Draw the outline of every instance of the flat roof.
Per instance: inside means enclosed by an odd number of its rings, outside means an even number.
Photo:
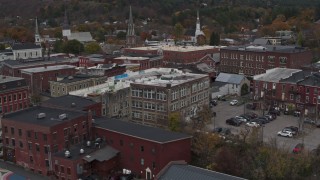
[[[292,74],[303,70],[298,69],[280,68],[274,68],[266,71],[266,73],[253,76],[254,80],[258,81],[275,82],[279,82],[281,80],[289,77],[293,75]]]
[[[58,63],[67,62],[67,63],[71,62],[75,62],[78,61],[78,58],[73,58],[55,57],[50,57],[50,59],[47,59],[45,60],[42,58],[25,59],[19,60],[4,60],[2,63],[10,67],[26,67],[42,65],[50,65]]]
[[[142,50],[156,50],[161,49],[165,51],[169,51],[186,52],[199,51],[203,50],[214,49],[219,49],[225,46],[207,46],[209,45],[203,46],[177,46],[165,45],[161,45],[159,46],[153,46],[141,47],[129,48],[127,49]]]
[[[152,127],[125,121],[117,119],[97,118],[99,119],[95,119],[95,125],[96,127],[106,129],[114,132],[131,136],[149,141],[151,141],[159,143],[166,143],[183,139],[191,138],[191,136],[189,135],[184,134],[165,130],[160,128]]]
[[[97,76],[82,74],[77,74],[73,76],[68,76],[62,77],[63,79],[58,81],[54,81],[52,82],[66,84],[75,82],[80,81],[81,81],[94,78],[99,78],[99,77],[103,78],[103,76]]]
[[[151,58],[145,57],[136,57],[126,56],[122,56],[120,57],[115,58],[113,59],[120,60],[148,60]]]
[[[222,48],[220,49],[225,49],[239,51],[246,51],[263,52],[274,52],[289,53],[293,53],[302,52],[306,51],[306,48],[296,46],[292,46],[274,45],[242,45],[240,46],[230,46]]]
[[[43,102],[41,102],[45,105],[51,105],[64,108],[74,109],[78,110],[82,110],[87,107],[98,103],[94,101],[93,100],[78,96],[70,95],[63,95],[65,96],[56,97],[49,99]]]
[[[44,72],[57,70],[66,69],[70,69],[74,68],[72,69],[76,68],[76,66],[68,65],[55,65],[55,66],[39,67],[32,68],[22,69],[21,72],[33,73]]]
[[[85,115],[87,113],[76,111],[71,111],[69,110],[52,108],[48,107],[36,106],[37,107],[33,107],[20,111],[19,111],[12,113],[3,115],[3,119],[29,124],[34,124],[40,126],[44,126],[49,127],[57,125],[62,123]],[[67,114],[67,118],[63,120],[59,119],[59,115],[61,115],[62,114]],[[45,117],[41,118],[37,118],[37,117],[39,113],[45,113]]]

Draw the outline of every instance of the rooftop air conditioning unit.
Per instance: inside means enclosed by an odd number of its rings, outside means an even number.
[[[65,157],[69,158],[71,155],[70,151],[65,151]]]
[[[39,113],[37,116],[38,119],[41,119],[47,116],[46,115],[45,113]]]
[[[80,149],[80,154],[84,154],[84,149]]]

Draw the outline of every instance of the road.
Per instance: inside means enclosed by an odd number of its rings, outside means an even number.
[[[301,135],[293,138],[289,138],[281,137],[277,136],[277,132],[288,126],[298,126],[298,118],[291,115],[285,115],[281,114],[277,119],[266,124],[263,128],[263,138],[264,142],[268,142],[272,139],[276,139],[279,146],[292,150],[297,143],[304,142],[306,150],[310,150],[315,149],[320,143],[318,137],[320,137],[320,128],[316,128],[306,125],[304,127],[304,136]],[[228,103],[231,101],[218,101],[218,105],[211,108],[217,113],[214,121],[207,127],[212,130],[215,127],[227,127],[231,129],[232,133],[237,134],[242,130],[244,130],[245,125],[244,124],[239,127],[232,126],[225,123],[226,119],[242,114],[253,110],[244,109],[245,105],[232,106]],[[263,112],[260,110],[256,111],[252,111],[261,116]]]
[[[24,168],[18,166],[13,164],[2,161],[0,161],[0,168],[9,170],[9,171],[13,172],[13,173],[23,177],[26,179],[35,180],[49,180],[49,178],[41,175],[36,174],[32,172],[24,170]],[[1,176],[0,178],[1,180]]]

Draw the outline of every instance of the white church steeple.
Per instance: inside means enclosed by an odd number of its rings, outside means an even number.
[[[199,14],[199,10],[197,10],[197,15],[196,28],[195,35],[194,39],[195,37],[195,42],[197,42],[197,37],[200,35],[204,35],[203,31],[201,31],[200,21]]]
[[[37,45],[41,45],[41,38],[38,27],[37,17],[36,16],[35,23],[35,36],[34,34],[35,38],[35,44]]]

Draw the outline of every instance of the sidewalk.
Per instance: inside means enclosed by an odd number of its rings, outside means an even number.
[[[21,180],[25,179],[34,180],[49,180],[50,178],[48,177],[33,173],[34,172],[27,171],[23,169],[24,168],[18,166],[14,164],[9,163],[2,161],[0,161],[0,167],[2,170],[3,171],[8,170],[14,173],[12,174],[8,173],[8,178],[4,178],[6,179],[17,179]],[[0,177],[1,180],[4,177]],[[11,178],[10,177],[11,175]]]

